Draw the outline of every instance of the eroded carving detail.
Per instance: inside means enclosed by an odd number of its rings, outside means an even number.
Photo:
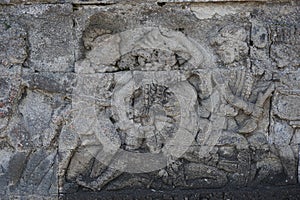
[[[235,185],[244,186],[263,182],[270,183],[282,176],[291,177],[284,180],[289,182],[295,175],[295,168],[291,169],[288,165],[296,166],[292,158],[286,162],[282,162],[285,152],[291,157],[296,150],[283,148],[287,143],[279,145],[276,134],[270,136],[271,99],[277,87],[272,80],[273,74],[266,69],[258,67],[245,58],[249,51],[247,31],[234,26],[233,30],[227,27],[221,30],[220,35],[213,43],[220,46],[219,52],[224,64],[233,68],[214,69],[207,52],[197,45],[187,47],[182,44],[190,41],[179,33],[154,28],[136,29],[113,35],[105,35],[93,40],[100,43],[90,43],[91,49],[84,60],[77,62],[76,67],[78,75],[77,100],[73,106],[80,109],[85,108],[74,119],[71,130],[79,135],[79,146],[73,156],[73,149],[68,150],[64,159],[71,160],[69,166],[61,166],[67,181],[61,179],[61,185],[71,184],[95,190],[111,190],[129,187],[152,187],[157,189],[173,187],[186,188],[201,188],[222,187],[226,185]],[[154,171],[154,178],[142,177],[137,173],[131,180],[122,172],[138,173]],[[226,54],[222,57],[221,52],[223,47],[232,53],[232,56]],[[280,149],[279,154],[274,152],[272,145],[273,141],[276,148]],[[267,44],[260,47],[255,40],[256,48],[265,48]],[[180,142],[168,144],[168,140]],[[115,72],[107,74],[94,72]],[[288,139],[292,138],[294,134],[289,134]],[[106,54],[110,55],[109,59],[105,59]],[[228,50],[228,45],[233,47]],[[292,121],[293,126],[298,126]],[[136,37],[130,37],[134,33]]]

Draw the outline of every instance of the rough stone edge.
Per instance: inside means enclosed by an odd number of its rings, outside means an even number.
[[[134,3],[226,3],[230,2],[235,3],[251,2],[272,3],[282,3],[293,2],[297,2],[297,0],[90,0],[86,1],[78,0],[0,0],[0,5],[7,5],[28,4],[62,4],[69,3],[81,5],[103,5],[116,4],[121,3],[119,4],[129,3],[127,4]]]

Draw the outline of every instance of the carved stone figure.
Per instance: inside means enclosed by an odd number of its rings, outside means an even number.
[[[195,109],[199,106],[195,89],[188,81],[190,70],[206,67],[210,58],[199,46],[191,45],[187,48],[182,41],[191,42],[180,33],[154,28],[133,30],[135,34],[140,34],[135,44],[131,39],[125,40],[129,45],[122,44],[119,51],[124,52],[124,57],[116,53],[116,58],[105,64],[95,65],[100,57],[91,57],[102,46],[101,52],[105,51],[101,43],[96,45],[90,52],[85,60],[78,63],[78,72],[84,73],[88,70],[107,70],[120,68],[124,70],[129,69],[133,72],[117,73],[108,79],[107,86],[103,87],[103,77],[100,84],[98,79],[88,87],[84,82],[77,82],[78,99],[73,106],[81,110],[84,106],[84,111],[79,112],[75,118],[74,122],[75,130],[84,144],[81,148],[89,149],[88,145],[95,145],[95,141],[86,140],[85,135],[94,134],[102,146],[103,150],[94,155],[99,162],[108,167],[106,171],[97,174],[90,174],[90,178],[95,177],[94,181],[86,182],[81,177],[85,170],[68,169],[67,176],[70,181],[76,179],[78,184],[89,188],[99,190],[112,179],[120,175],[122,171],[127,171],[132,173],[158,170],[168,165],[171,160],[179,158],[189,147],[196,136],[199,125],[197,121],[197,113]],[[211,148],[217,141],[219,134],[210,138],[208,133],[203,132],[203,143],[202,156],[211,150]],[[96,120],[97,126],[89,122],[82,128],[82,117],[90,115],[94,117],[102,115],[101,120]],[[87,105],[92,109],[95,105],[112,107],[112,110],[100,108],[102,114],[97,114],[92,110],[86,108]],[[217,132],[219,125],[218,116],[211,125]],[[146,159],[158,161],[149,165],[149,162],[140,164],[138,160]],[[117,34],[121,37],[127,38],[132,31]],[[106,99],[107,105],[96,103],[102,100]],[[111,128],[105,133],[96,133],[107,128]],[[107,65],[107,67],[100,69],[95,67]],[[93,156],[85,160],[88,164]],[[133,48],[129,53],[127,48]],[[110,120],[104,119],[105,115]],[[120,154],[117,158],[114,154]],[[128,158],[127,154],[134,158]],[[91,154],[96,153],[94,149]],[[91,65],[86,65],[87,61]],[[184,70],[180,73],[179,69]],[[94,127],[90,130],[89,126]],[[114,42],[119,40],[110,40]],[[111,48],[111,45],[105,47]]]
[[[275,196],[280,199],[300,198],[300,168],[299,164],[300,148],[300,116],[299,23],[299,2],[294,0],[273,2],[265,1],[259,2],[219,0],[226,3],[192,0],[168,1],[74,0],[68,1],[46,0],[0,0],[0,199],[162,199],[234,199],[242,197],[246,199],[269,199]]]

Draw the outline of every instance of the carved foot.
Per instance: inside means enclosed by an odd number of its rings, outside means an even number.
[[[100,191],[98,190],[101,190],[101,187],[98,187],[98,185],[97,181],[94,180],[94,181],[89,182],[84,180],[82,176],[80,176],[77,178],[76,179],[77,184],[86,188],[88,188],[94,191],[96,190]]]

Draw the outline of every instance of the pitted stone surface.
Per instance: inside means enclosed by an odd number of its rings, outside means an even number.
[[[241,0],[148,0],[144,1],[98,0],[0,0],[0,193],[1,199],[186,199],[229,199],[233,198],[256,199],[297,199],[300,176],[300,102],[299,39],[300,3],[294,0],[259,0],[255,1]]]

